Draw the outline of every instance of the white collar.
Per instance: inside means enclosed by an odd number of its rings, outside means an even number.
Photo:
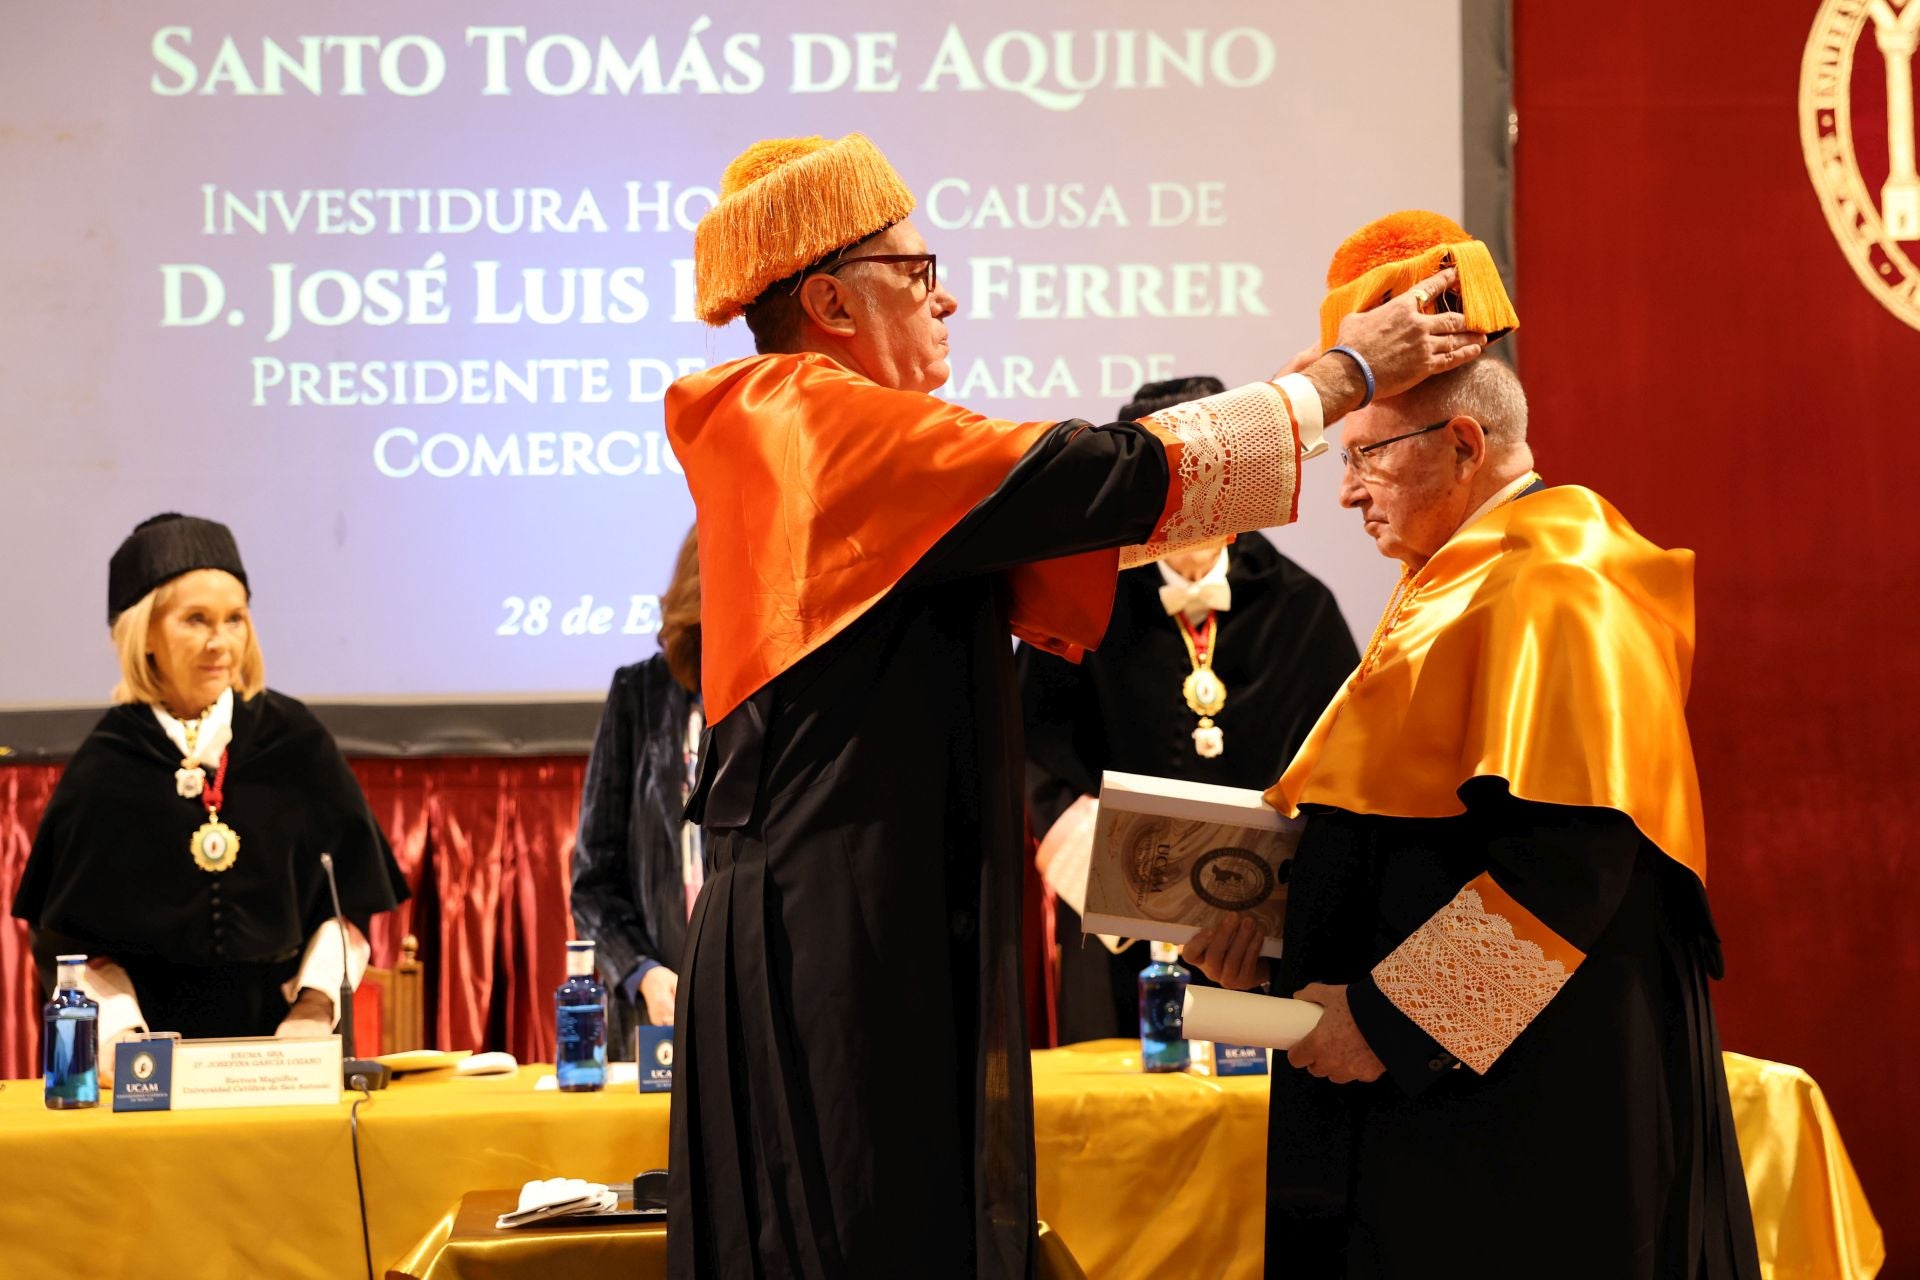
[[[1228,565],[1228,549],[1223,547],[1210,568],[1197,579],[1189,579],[1173,570],[1164,558],[1156,561],[1166,585],[1177,586],[1193,585],[1198,586],[1214,582],[1223,582],[1227,581]]]
[[[1163,585],[1184,592],[1192,592],[1195,602],[1183,610],[1189,622],[1197,624],[1209,611],[1209,606],[1199,601],[1200,589],[1214,584],[1223,589],[1228,589],[1228,549],[1223,547],[1210,568],[1198,578],[1190,580],[1171,568],[1165,559],[1155,561],[1163,578]],[[1216,606],[1221,609],[1230,608],[1230,604],[1223,603]],[[1225,599],[1230,601],[1230,594]]]
[[[1541,477],[1534,471],[1529,471],[1503,487],[1467,517],[1458,528],[1465,529],[1479,519],[1514,498],[1531,485],[1540,481]]]
[[[159,704],[153,704],[151,708],[162,729],[181,752],[183,768],[216,765],[230,742],[232,734],[233,692],[229,686],[201,717],[193,747],[190,751],[184,724]]]

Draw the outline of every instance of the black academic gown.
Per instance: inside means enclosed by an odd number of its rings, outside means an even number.
[[[300,702],[270,690],[244,701],[236,695],[221,820],[235,830],[241,842],[231,867],[217,874],[200,870],[188,850],[193,832],[208,818],[201,801],[176,794],[179,753],[147,705],[117,705],[104,715],[70,761],[42,818],[13,906],[13,915],[29,921],[43,988],[51,989],[58,952],[107,957],[127,969],[149,1028],[194,1037],[271,1035],[290,1007],[279,986],[294,975],[309,937],[334,914],[319,854],[332,853],[344,914],[364,931],[372,917],[408,897],[405,881],[353,775],[327,731]]]
[[[1121,574],[1111,624],[1099,649],[1077,665],[1024,645],[1018,656],[1027,741],[1030,817],[1038,839],[1080,795],[1097,795],[1102,771],[1112,770],[1262,790],[1280,775],[1359,656],[1329,588],[1276,550],[1264,536],[1248,533],[1227,549],[1232,607],[1219,616],[1214,667],[1229,695],[1215,722],[1223,731],[1225,752],[1204,759],[1194,751],[1192,733],[1198,721],[1183,699],[1182,684],[1192,668],[1179,629],[1158,598],[1165,579],[1156,565],[1147,565]],[[1079,916],[1061,902],[1055,919],[1061,951],[1058,1030],[1061,1043],[1137,1034],[1137,974],[1149,962],[1142,942],[1116,956],[1082,934]]]
[[[609,991],[609,1044],[616,1059],[633,1057],[635,1028],[646,1023],[644,1001],[627,999],[621,984],[645,960],[681,972],[688,914],[682,876],[680,835],[684,805],[685,738],[693,697],[672,675],[662,654],[616,670],[588,760],[572,869],[571,909],[581,936],[595,940],[597,965]]]
[[[1144,541],[1159,518],[1169,485],[1163,447],[1132,423],[1095,432],[1066,423],[1042,437],[991,495],[938,542],[891,591],[837,636],[781,674],[710,728],[690,813],[705,824],[713,871],[696,905],[680,992],[672,1121],[670,1275],[706,1278],[979,1277],[1019,1280],[1031,1274],[1034,1207],[1030,1068],[1022,1007],[1023,750],[1004,568],[1028,560]]]
[[[1308,982],[1346,983],[1355,1022],[1389,1073],[1373,1084],[1333,1085],[1275,1060],[1269,1140],[1267,1275],[1285,1278],[1451,1276],[1617,1280],[1758,1280],[1754,1235],[1707,982],[1721,972],[1720,948],[1700,881],[1643,837],[1622,813],[1517,801],[1498,779],[1477,779],[1462,790],[1468,812],[1446,819],[1393,819],[1311,807],[1290,880],[1284,952],[1271,989],[1289,995]],[[1373,967],[1482,871],[1563,938],[1587,952],[1585,962],[1482,1077],[1463,1066],[1387,1000],[1368,976]]]

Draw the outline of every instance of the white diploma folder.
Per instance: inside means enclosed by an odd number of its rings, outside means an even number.
[[[1188,986],[1183,1006],[1183,1033],[1187,1039],[1211,1040],[1220,1043],[1262,1046],[1284,1051],[1291,1048],[1315,1028],[1324,1010],[1321,1005],[1305,1001],[1223,989]]]
[[[1110,771],[1103,774],[1082,915],[1083,931],[1182,944],[1201,929],[1234,915],[1249,914],[1260,920],[1265,934],[1261,955],[1279,957],[1291,859],[1303,825],[1268,806],[1259,791]]]

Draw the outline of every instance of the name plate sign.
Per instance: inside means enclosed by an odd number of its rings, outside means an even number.
[[[1268,1050],[1260,1046],[1239,1045],[1216,1043],[1214,1047],[1214,1067],[1216,1076],[1253,1075],[1268,1075]]]
[[[1219,1043],[1202,1040],[1191,1040],[1192,1068],[1196,1074],[1218,1077],[1249,1075],[1265,1075],[1269,1073],[1268,1050],[1260,1046]]]
[[[674,1028],[670,1026],[654,1026],[650,1025],[637,1028],[637,1044],[638,1088],[640,1092],[670,1092],[672,1087],[674,1055]]]
[[[342,1090],[342,1047],[338,1035],[309,1039],[252,1038],[185,1040],[163,1037],[125,1041],[115,1046],[114,1110],[185,1110],[272,1106],[337,1104]]]

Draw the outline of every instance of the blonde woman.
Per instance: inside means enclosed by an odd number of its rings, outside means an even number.
[[[343,975],[357,983],[368,956],[368,920],[406,898],[405,882],[348,766],[327,732],[301,703],[266,688],[247,576],[230,530],[213,521],[167,513],[140,524],[114,554],[109,570],[108,617],[122,675],[113,702],[68,764],[39,828],[12,910],[30,923],[42,985],[50,988],[55,953],[89,954],[88,982],[101,1004],[102,1063],[111,1041],[143,1028],[190,1037],[325,1034],[334,1027]],[[331,853],[349,926],[343,946],[320,859]]]

